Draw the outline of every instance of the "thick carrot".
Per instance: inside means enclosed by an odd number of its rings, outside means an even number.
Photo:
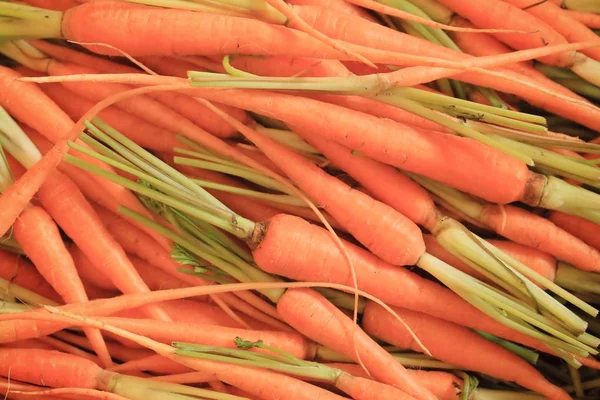
[[[247,132],[242,133],[262,150],[265,154],[285,172],[288,177],[347,229],[356,239],[384,260],[396,265],[411,265],[416,263],[425,250],[418,227],[403,215],[384,203],[378,201],[365,194],[350,187],[336,178],[325,173],[318,167],[284,146],[279,144],[254,130],[251,136]]]
[[[422,278],[406,269],[387,264],[370,253],[347,242],[342,242],[352,261],[356,273],[358,288],[374,295],[387,304],[398,306],[417,311],[469,327],[487,332],[506,339],[529,345],[535,345],[536,341],[525,335],[513,331],[480,312],[449,290],[429,280]],[[295,280],[315,282],[332,282],[352,286],[352,277],[344,258],[327,232],[299,218],[281,215],[270,219],[264,238],[253,251],[253,256],[256,263],[264,271]],[[282,243],[293,243],[293,246],[283,246]]]
[[[558,212],[551,212],[549,219],[555,224],[566,231],[577,237],[590,246],[600,251],[600,225],[594,223],[578,217]]]
[[[529,172],[525,164],[497,150],[471,139],[435,132],[427,132],[334,105],[310,99],[283,94],[264,91],[249,91],[233,89],[219,90],[197,90],[193,92],[209,99],[245,108],[258,113],[264,113],[281,120],[300,133],[312,134],[335,141],[372,158],[408,171],[421,173],[435,180],[463,190],[498,203],[512,202],[525,196],[529,177],[537,177]],[[454,162],[457,156],[461,159],[461,163]],[[300,109],[305,110],[301,115],[296,112]],[[311,114],[314,118],[304,118]],[[486,165],[495,167],[485,169]]]
[[[153,125],[137,117],[122,110],[115,106],[111,106],[100,112],[97,116],[141,146],[153,150],[163,152],[173,152],[174,147],[184,147],[184,145],[177,140],[174,133]],[[75,121],[82,117],[93,105],[93,102],[70,91],[59,84],[42,85],[43,91],[52,99]]]
[[[550,2],[543,2],[532,6],[531,1],[527,0],[504,0],[518,8],[525,9],[530,14],[536,17],[547,24],[558,33],[570,42],[577,42],[594,41],[598,40],[598,36],[593,31],[577,20],[572,18],[567,14],[563,12],[559,6]],[[581,50],[582,53],[596,60],[600,60],[600,49],[595,48]]]
[[[316,353],[316,346],[296,333],[275,331],[259,331],[187,322],[165,322],[147,319],[135,319],[112,317],[100,317],[98,320],[153,339],[160,342],[169,344],[176,341],[228,348],[236,348],[234,338],[239,337],[253,341],[262,340],[268,345],[289,352],[300,359],[312,359]]]
[[[517,383],[526,388],[541,393],[551,399],[570,399],[566,392],[547,381],[540,372],[524,360],[507,350],[463,327],[416,312],[395,308],[396,312],[402,317],[427,348],[433,357],[469,370],[476,371],[508,381]],[[385,310],[375,303],[368,302],[363,315],[363,325],[367,333],[386,342],[398,347],[418,351],[419,345],[415,344],[411,336],[403,326]],[[443,331],[443,335],[438,334]]]
[[[21,75],[10,69],[0,66],[0,104],[14,117],[42,134],[56,146],[55,151],[47,153],[45,164],[40,165],[35,171],[39,168],[47,173],[54,168],[43,167],[43,165],[56,165],[58,160],[67,150],[66,143],[63,141],[74,125],[71,119],[52,101],[45,95],[37,85],[17,80]],[[90,174],[84,173],[88,181],[94,182],[106,192],[105,196],[142,214],[148,216],[148,212],[131,192],[118,185]],[[165,239],[152,231],[148,232],[163,246],[169,246]],[[43,114],[30,112],[31,109],[43,110]],[[2,229],[0,225],[0,233],[3,233]],[[32,173],[36,176],[39,172]]]
[[[74,262],[64,244],[57,226],[45,210],[35,206],[30,206],[24,210],[15,223],[13,230],[16,239],[41,274],[46,280],[67,303],[80,303],[87,302],[88,298],[83,285],[75,267]],[[112,364],[110,355],[99,330],[86,328],[85,332],[94,347],[95,351],[101,359],[106,367]]]
[[[146,291],[150,290],[138,274],[123,249],[104,226],[100,218],[75,184],[64,175],[56,171],[42,187],[39,192],[40,198],[47,210],[95,266],[111,279],[115,286],[123,292]],[[153,317],[168,321],[169,317],[158,307],[154,306],[147,310]]]
[[[359,359],[367,369],[378,381],[392,385],[413,396],[417,399],[433,399],[437,397],[413,380],[401,364],[397,363],[393,357],[368,336],[347,316],[317,292],[309,289],[288,289],[278,302],[277,309],[285,320],[293,327],[303,334],[323,345],[354,359]]]
[[[34,267],[22,256],[2,250],[0,250],[0,277],[39,294],[56,302],[60,302],[60,297],[56,291],[51,287]]]

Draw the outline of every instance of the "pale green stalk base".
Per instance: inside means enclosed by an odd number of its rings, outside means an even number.
[[[535,365],[539,358],[539,354],[529,349],[504,339],[499,338],[487,333],[479,331],[475,331],[480,335],[489,340],[510,351],[515,354],[524,359],[531,364]]]
[[[410,0],[410,2],[422,10],[433,20],[439,23],[448,24],[451,22],[454,12],[442,5],[438,2],[434,0]]]
[[[588,97],[596,100],[600,100],[600,88],[585,81],[578,79],[577,80],[571,79],[555,79],[555,81],[570,90],[585,97]]]
[[[553,176],[549,176],[547,183],[544,187],[542,197],[538,204],[531,204],[531,205],[562,212],[589,220],[600,225],[600,195],[587,190],[583,188],[571,185]]]
[[[566,289],[576,292],[580,292],[596,294],[600,295],[600,274],[594,272],[584,271],[574,267],[571,265],[561,261],[558,262],[555,280],[557,284]]]
[[[600,87],[600,62],[597,61],[590,58],[586,57],[584,61],[578,62],[571,67],[571,70],[584,80],[593,84]]]
[[[0,19],[0,39],[4,40],[16,38],[20,39],[29,38],[62,38],[62,32],[61,26],[63,13],[54,11],[46,10],[35,7],[5,2],[0,2],[0,17],[10,17]]]
[[[230,186],[224,184],[220,184],[204,180],[196,179],[191,179],[196,183],[202,187],[239,195],[275,203],[295,206],[300,207],[309,207],[302,199],[288,195],[282,195],[272,194]]]
[[[503,391],[484,389],[479,388],[472,394],[471,400],[543,400],[547,397],[533,393],[527,393],[511,391]]]
[[[28,289],[22,287],[12,282],[10,282],[4,279],[0,278],[0,290],[5,296],[7,295],[18,299],[26,304],[38,306],[39,304],[57,306],[57,303],[38,294]]]

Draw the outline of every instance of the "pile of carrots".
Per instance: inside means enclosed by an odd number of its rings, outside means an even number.
[[[54,0],[0,1],[0,393],[5,399],[234,400],[248,399],[471,400],[600,399],[600,321],[600,73],[600,8],[598,0]]]

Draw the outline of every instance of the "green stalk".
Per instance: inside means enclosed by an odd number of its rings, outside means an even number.
[[[22,302],[26,303],[29,307],[34,306],[45,305],[58,306],[59,304],[34,292],[19,285],[13,282],[8,281],[4,279],[0,278],[0,291],[13,297],[18,299]]]
[[[514,139],[520,142],[529,144],[540,147],[548,147],[566,149],[585,153],[600,154],[600,145],[598,144],[571,139],[533,134],[512,129],[485,124],[470,120],[465,122],[466,125],[482,133],[496,135]],[[583,162],[583,160],[578,161]]]
[[[493,139],[458,122],[452,120],[431,110],[412,100],[407,99],[397,93],[395,88],[369,97],[375,100],[388,104],[393,105],[404,110],[420,116],[453,130],[460,135],[474,139],[495,148],[516,158],[531,166],[534,165],[533,159],[503,144],[498,142]]]
[[[577,397],[583,397],[584,395],[584,391],[582,387],[581,377],[577,369],[569,365],[568,366],[569,372],[571,379],[573,383],[574,391]]]
[[[505,109],[509,109],[505,102],[502,99],[498,94],[498,93],[491,89],[482,87],[476,87],[476,90],[482,94],[490,103],[493,107]]]
[[[420,9],[425,13],[433,20],[437,22],[445,24],[449,24],[454,14],[454,12],[442,5],[438,2],[434,0],[410,0],[410,2]]]
[[[531,205],[553,210],[557,210],[589,220],[600,225],[600,195],[587,190],[583,188],[571,185],[558,178],[552,176],[548,176],[546,185],[544,187],[542,197],[537,204],[529,204]]]
[[[438,94],[414,88],[406,87],[394,88],[394,93],[398,94],[415,101],[423,103],[430,103],[451,106],[460,106],[477,111],[484,112],[508,118],[539,125],[545,126],[547,122],[545,118],[540,116],[507,109],[501,109],[487,105],[460,99],[452,98]]]
[[[579,177],[586,180],[595,181],[600,181],[600,169],[593,165],[582,163],[574,159],[552,151],[547,150],[498,135],[490,135],[492,138],[509,146],[513,146],[517,150],[532,158],[537,165],[550,167],[558,171],[564,171],[572,176]]]
[[[546,65],[548,64],[536,63],[535,68],[551,79],[562,79],[567,80],[574,79],[578,79],[577,75],[568,69]]]
[[[253,169],[245,165],[223,158],[216,156],[211,153],[207,152],[203,153],[204,152],[193,151],[176,147],[178,148],[174,148],[174,152],[185,155],[204,160],[209,161],[228,166],[244,170],[250,172],[257,172]]]
[[[62,21],[63,13],[61,12],[47,10],[35,7],[2,1],[0,4],[0,17],[8,17],[0,19],[0,38],[4,40],[15,38],[21,39],[30,38],[62,38]]]
[[[596,0],[564,0],[562,5],[566,8],[572,10],[591,13],[600,14],[600,3]]]
[[[313,288],[317,291],[323,295],[329,301],[340,308],[343,308],[352,311],[354,310],[354,305],[355,299],[353,295],[333,289],[325,288]],[[362,298],[363,297],[359,298],[358,311],[359,315],[363,313],[366,306],[366,301]]]
[[[425,357],[416,357],[422,354],[415,354],[415,355],[404,353],[391,353],[392,355],[399,363],[408,368],[421,369],[432,369],[455,370],[459,370],[460,367],[434,359],[428,356],[422,355]]]
[[[535,365],[539,358],[539,354],[529,349],[504,339],[499,338],[493,335],[479,331],[475,331],[480,335],[489,340],[497,344],[524,359],[531,364]]]
[[[25,256],[25,253],[21,248],[14,238],[12,237],[2,236],[4,237],[0,237],[0,249],[1,249],[17,254]]]
[[[21,128],[7,112],[5,109],[0,106],[0,144],[18,161],[27,168],[29,168],[41,159],[42,155],[37,148]]]
[[[555,79],[555,81],[570,90],[585,97],[591,98],[596,100],[600,100],[600,88],[588,82],[581,79]]]
[[[173,161],[177,164],[215,171],[242,178],[251,182],[269,189],[280,191],[289,195],[294,195],[291,190],[272,178],[266,176],[254,171],[250,171],[246,169],[240,169],[217,163],[205,161],[185,157],[175,156]]]
[[[257,191],[239,188],[223,184],[220,184],[204,180],[197,179],[193,179],[193,181],[202,187],[240,195],[281,204],[291,205],[301,207],[308,207],[304,201],[296,197],[288,195],[281,195],[265,193]]]
[[[600,294],[600,275],[596,273],[578,269],[567,263],[560,261],[559,260],[556,272],[555,282],[566,289],[576,292],[582,292],[596,294]]]
[[[512,391],[506,391],[494,390],[478,388],[472,395],[471,400],[543,400],[547,397],[537,394]]]

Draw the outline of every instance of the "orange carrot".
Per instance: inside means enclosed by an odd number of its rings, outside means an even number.
[[[44,206],[61,227],[73,240],[95,266],[111,279],[115,286],[123,292],[142,291],[142,292],[150,290],[137,273],[123,249],[104,226],[100,218],[75,184],[64,175],[56,171],[41,188],[39,194]],[[164,320],[169,320],[168,316],[154,305],[147,310],[156,318]]]
[[[60,297],[56,292],[45,280],[33,266],[22,256],[2,250],[0,250],[0,278],[7,280],[32,291],[53,301],[60,302]]]
[[[116,372],[123,373],[138,372],[143,371],[159,375],[168,375],[185,374],[191,372],[190,368],[186,367],[160,355],[156,354],[153,354],[143,358],[131,360],[111,368],[110,370]],[[156,377],[155,380],[168,381],[174,383],[187,383],[174,380],[161,379],[164,377]],[[213,376],[207,375],[206,381],[210,380]]]
[[[600,16],[596,14],[581,12],[579,11],[562,9],[561,12],[565,14],[572,19],[576,20],[580,22],[586,26],[591,29],[600,29]]]
[[[185,147],[182,143],[177,140],[174,133],[155,126],[112,105],[98,114],[99,117],[129,138],[141,146],[152,150],[164,152],[172,152],[175,147]],[[93,106],[93,102],[70,91],[61,85],[57,84],[42,85],[43,91],[61,107],[72,119],[76,121],[80,118]]]
[[[88,298],[73,261],[61,238],[58,228],[50,216],[41,207],[29,206],[18,218],[14,225],[14,235],[18,242],[32,261],[40,273],[46,280],[67,303],[80,303],[87,302]],[[101,359],[106,367],[112,364],[111,358],[99,330],[86,328],[85,332],[94,347],[95,351]]]
[[[107,345],[111,354],[115,359],[126,362],[132,360],[144,358],[154,354],[150,351],[143,348],[137,348],[127,347],[122,344],[111,341],[107,341]],[[53,336],[65,342],[75,345],[84,349],[90,349],[89,341],[87,341],[85,337],[66,331],[61,331],[53,334]],[[111,369],[116,368],[114,365]]]
[[[320,6],[329,7],[334,10],[340,12],[358,16],[373,22],[378,21],[364,9],[343,0],[333,0],[329,1],[319,0],[290,0],[289,3],[293,5],[316,5]]]
[[[96,268],[82,250],[76,246],[71,246],[69,250],[81,279],[92,285],[98,287],[98,288],[110,291],[114,291],[118,290],[109,278],[103,273]]]
[[[80,3],[75,0],[25,0],[24,2],[30,5],[47,9],[59,11],[65,11],[71,8],[79,5]]]
[[[354,359],[360,359],[367,369],[378,381],[392,385],[411,395],[416,399],[433,399],[437,397],[413,380],[401,364],[397,363],[395,359],[368,336],[359,328],[354,325],[353,321],[318,293],[309,289],[288,289],[278,302],[277,307],[283,318],[293,327],[303,334],[323,345]]]
[[[596,249],[600,251],[600,225],[594,223],[581,218],[558,212],[552,212],[549,217],[551,221],[561,228],[582,240],[584,242]]]
[[[572,18],[567,14],[562,11],[560,7],[550,2],[543,2],[532,5],[530,0],[504,0],[507,2],[521,9],[526,9],[527,13],[537,17],[540,20],[546,23],[570,42],[577,42],[594,41],[598,40],[598,36],[593,31],[577,20]],[[596,60],[600,59],[600,48],[581,49],[582,53]]]
[[[479,311],[449,290],[429,280],[422,278],[406,269],[391,265],[384,262],[365,250],[347,242],[342,242],[352,261],[357,276],[358,288],[374,295],[387,304],[398,306],[417,311],[469,327],[487,332],[506,339],[533,346],[538,342],[504,326]],[[344,258],[327,232],[310,224],[302,219],[280,215],[269,220],[265,236],[257,247],[253,249],[253,256],[256,263],[264,271],[294,280],[314,282],[331,282],[352,286],[352,277]],[[293,243],[293,246],[281,246],[281,243]],[[296,239],[302,237],[311,238],[307,241]]]
[[[275,163],[305,192],[347,229],[356,239],[384,260],[396,265],[411,265],[416,263],[425,250],[418,227],[403,215],[397,212],[389,206],[351,188],[336,178],[325,173],[318,167],[284,146],[253,130],[251,136],[248,131],[242,133],[258,147]],[[360,218],[355,217],[360,214]]]
[[[33,176],[38,176],[43,179],[45,174],[53,170],[67,150],[67,145],[64,140],[74,125],[72,121],[60,108],[45,95],[37,85],[17,80],[21,75],[7,68],[0,66],[0,104],[14,117],[42,134],[56,146],[54,151],[48,152],[43,159],[47,160],[32,171]],[[88,176],[88,181],[94,182],[106,192],[105,196],[142,214],[148,216],[148,212],[131,192],[120,186],[90,174],[84,173],[83,175]],[[149,232],[163,246],[169,245],[165,240],[154,232]],[[44,110],[43,118],[37,113],[30,113],[30,109]],[[0,233],[4,233],[3,226],[0,226]],[[34,184],[30,189],[37,189]],[[97,165],[97,161],[92,161]]]
[[[508,381],[517,383],[522,386],[540,393],[551,399],[570,399],[569,395],[561,389],[553,385],[544,378],[542,374],[520,357],[467,329],[463,327],[416,312],[396,308],[395,311],[402,317],[431,353],[433,357],[469,370],[476,371]],[[411,336],[403,326],[385,310],[375,303],[368,302],[363,317],[363,325],[368,333],[388,343],[401,348],[409,348],[419,352],[420,345],[415,344]]]
[[[258,331],[186,322],[165,322],[147,319],[134,319],[114,317],[99,317],[98,320],[153,339],[160,342],[169,344],[176,341],[193,343],[228,348],[236,348],[234,338],[239,337],[252,341],[263,340],[267,345],[289,352],[300,359],[312,359],[316,351],[315,345],[294,332],[266,331]]]
[[[411,369],[407,369],[407,372],[421,384],[433,393],[441,400],[454,400],[458,398],[458,388],[462,384],[461,380],[454,375],[450,373],[439,371],[431,371]],[[326,366],[342,370],[356,377],[368,379],[372,379],[358,364],[344,363],[325,363]]]

